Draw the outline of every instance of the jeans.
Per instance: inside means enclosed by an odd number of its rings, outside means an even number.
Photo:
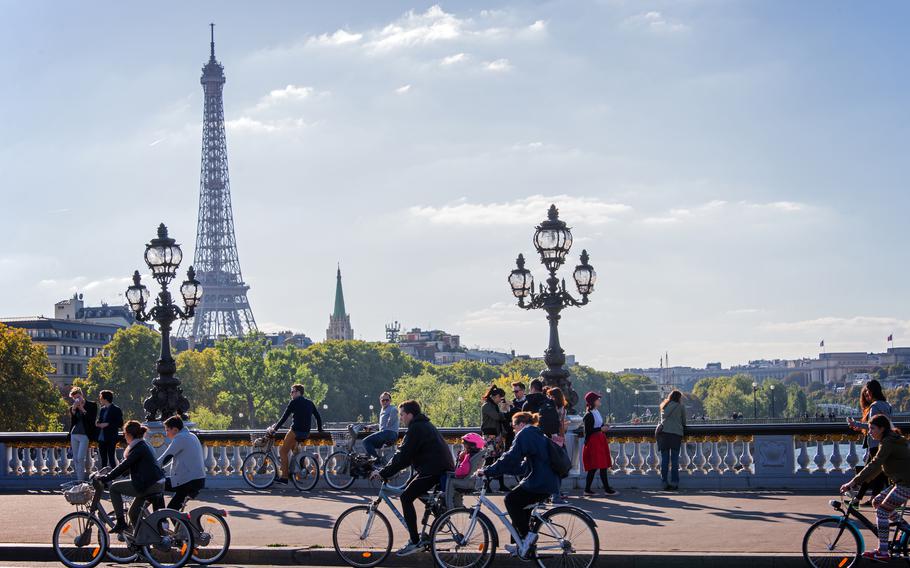
[[[123,495],[136,497],[129,509],[129,515],[130,525],[135,526],[138,517],[146,497],[158,493],[163,493],[165,484],[161,482],[155,483],[143,491],[137,491],[130,478],[126,478],[113,482],[109,489],[112,506],[118,522],[123,522]]]
[[[108,466],[114,468],[117,464],[115,454],[116,446],[116,442],[99,441],[98,443],[100,462],[100,469]]]
[[[532,493],[516,487],[505,496],[505,506],[510,516],[512,524],[518,533],[522,538],[526,537],[529,531],[529,527],[531,516],[531,510],[526,508],[529,504],[542,502],[550,496],[546,494]]]
[[[378,458],[378,454],[377,450],[387,445],[391,445],[396,443],[398,438],[398,434],[396,431],[388,430],[382,430],[369,435],[362,441],[366,452],[370,457]]]
[[[89,440],[87,435],[83,434],[72,434],[70,442],[72,451],[74,471],[78,481],[84,481],[86,478],[86,468],[87,456],[89,448]]]
[[[168,503],[166,508],[181,511],[188,500],[205,487],[205,478],[196,479],[177,486],[172,486],[172,478],[168,477],[166,480],[164,489],[175,493]]]
[[[664,449],[660,451],[661,455],[661,478],[664,483],[668,483],[668,472],[670,476],[669,482],[675,485],[679,483],[679,465],[680,447],[673,449]]]
[[[418,544],[420,536],[417,529],[417,515],[414,501],[431,490],[440,482],[440,475],[432,475],[430,476],[416,476],[412,478],[400,496],[401,507],[403,516],[408,530],[410,543]]]

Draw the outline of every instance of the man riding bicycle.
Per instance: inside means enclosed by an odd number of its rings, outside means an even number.
[[[515,414],[512,418],[512,425],[516,434],[512,447],[493,464],[477,472],[478,476],[494,476],[506,474],[522,475],[528,466],[531,472],[525,476],[518,485],[505,496],[505,506],[516,530],[522,539],[528,538],[531,515],[529,505],[542,502],[559,490],[559,478],[550,465],[548,446],[549,441],[537,426],[538,415],[523,411]],[[504,546],[512,555],[516,555],[519,549],[517,545]]]
[[[205,487],[206,471],[202,446],[196,435],[185,428],[183,420],[178,416],[173,416],[164,421],[164,425],[167,438],[171,440],[170,444],[158,459],[159,463],[164,466],[171,462],[171,476],[167,477],[165,483],[165,490],[175,492],[167,506],[168,509],[181,510],[190,496]]]
[[[388,445],[392,445],[398,441],[399,419],[397,409],[391,405],[391,396],[389,392],[384,392],[380,395],[379,400],[381,407],[378,424],[368,426],[368,429],[376,431],[365,438],[363,442],[366,453],[373,458],[378,458],[378,449]]]
[[[887,561],[891,559],[889,551],[889,524],[898,520],[899,516],[896,510],[910,499],[910,443],[885,415],[875,415],[869,423],[869,433],[879,444],[878,453],[853,479],[839,488],[843,494],[851,489],[874,478],[881,472],[894,483],[873,499],[873,506],[876,510],[878,534],[880,542],[878,550],[864,552],[863,557],[877,561]]]
[[[314,403],[304,396],[304,384],[293,384],[290,392],[291,400],[282,416],[277,423],[266,430],[271,435],[280,429],[289,416],[293,415],[291,428],[285,436],[280,449],[281,470],[280,475],[275,481],[284,484],[288,484],[289,466],[289,454],[296,448],[297,444],[302,442],[308,438],[312,427],[312,418],[316,419],[318,432],[323,433],[322,419]]]
[[[371,478],[389,479],[408,466],[412,467],[414,474],[400,496],[402,511],[409,534],[409,542],[395,554],[398,556],[407,556],[420,550],[424,546],[419,541],[416,510],[414,504],[415,500],[435,488],[448,473],[454,471],[454,461],[447,444],[437,429],[421,411],[420,404],[414,400],[408,400],[398,405],[400,420],[407,429],[406,433],[401,444],[387,466],[372,474]]]

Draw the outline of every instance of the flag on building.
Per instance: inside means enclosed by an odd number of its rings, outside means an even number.
[[[824,347],[824,340],[821,340],[820,345],[819,343],[819,347]]]
[[[893,342],[893,334],[889,334],[888,338],[887,336],[887,341],[889,342]]]

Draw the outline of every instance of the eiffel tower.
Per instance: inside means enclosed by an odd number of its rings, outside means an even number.
[[[223,108],[223,87],[226,81],[222,65],[215,59],[214,24],[211,24],[210,58],[202,70],[201,82],[204,93],[204,106],[200,192],[194,265],[197,278],[203,286],[204,294],[193,318],[182,322],[177,336],[188,338],[190,348],[212,345],[220,336],[238,337],[257,329],[247,296],[248,287],[243,280],[238,257],[232,212]]]

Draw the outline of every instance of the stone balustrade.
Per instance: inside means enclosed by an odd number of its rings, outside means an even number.
[[[756,424],[727,425],[700,424],[689,428],[680,456],[680,485],[684,488],[713,490],[758,488],[767,489],[832,489],[845,482],[863,458],[862,437],[841,424],[823,423]],[[53,488],[74,477],[66,433],[0,433],[0,488]],[[654,438],[653,425],[614,425],[608,434],[613,462],[610,481],[615,487],[652,489],[660,486],[660,455]],[[199,431],[198,435],[204,446],[208,487],[244,487],[240,471],[242,460],[252,450],[251,441],[255,431]],[[580,486],[584,473],[581,464],[582,443],[578,432],[567,435],[567,447],[573,460],[573,471],[565,483],[566,489]],[[341,431],[313,435],[307,442],[309,449],[324,459],[336,448],[333,440]],[[454,457],[460,449],[460,437],[470,429],[442,429]],[[163,448],[168,441],[158,434],[149,436],[153,446]],[[92,470],[99,464],[94,446],[87,462]]]

